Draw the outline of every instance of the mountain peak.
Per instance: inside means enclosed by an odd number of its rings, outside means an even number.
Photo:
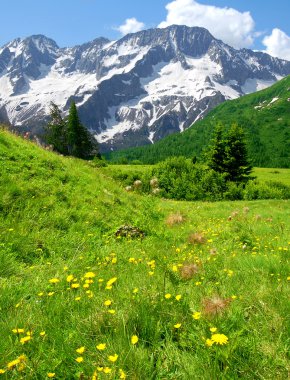
[[[227,99],[233,99],[269,86],[277,80],[290,73],[290,62],[280,60],[263,53],[257,53],[247,49],[237,50],[214,38],[206,28],[172,25],[165,28],[150,29],[126,35],[119,40],[110,42],[107,38],[100,37],[92,41],[75,47],[59,48],[54,41],[41,34],[13,41],[0,51],[0,111],[9,118],[10,123],[37,130],[47,121],[47,104],[53,100],[65,113],[73,98],[79,109],[79,115],[85,125],[95,133],[104,150],[117,149],[156,142],[170,133],[182,131],[205,116],[211,109]]]

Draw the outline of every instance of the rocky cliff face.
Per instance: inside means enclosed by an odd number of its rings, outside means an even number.
[[[103,150],[115,149],[152,143],[174,132],[182,131],[204,116],[215,106],[227,99],[232,99],[266,87],[282,77],[290,74],[290,62],[274,58],[266,54],[245,49],[237,50],[216,39],[205,29],[195,27],[171,26],[164,29],[151,29],[128,35],[117,41],[112,42],[102,37],[83,45],[70,48],[59,48],[55,42],[41,35],[15,40],[0,49],[0,117],[20,128],[25,127],[37,132],[47,120],[49,103],[53,101],[66,113],[72,98],[76,101],[82,121],[95,135]]]

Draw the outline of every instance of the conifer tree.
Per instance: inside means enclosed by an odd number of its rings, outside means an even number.
[[[223,173],[225,169],[224,165],[225,157],[225,142],[223,136],[224,126],[220,123],[219,123],[215,126],[213,138],[208,152],[206,155],[208,159],[208,166],[215,171],[221,173]]]
[[[61,113],[58,107],[55,103],[51,102],[50,107],[50,121],[47,125],[45,129],[45,139],[48,144],[52,145],[54,150],[62,154],[66,155],[68,154],[67,143],[67,132],[66,123],[64,119],[62,118]]]
[[[250,179],[250,175],[252,171],[252,167],[248,159],[247,155],[247,151],[245,139],[245,135],[243,129],[236,124],[233,124],[230,128],[225,137],[225,159],[224,161],[225,171],[227,174],[227,180],[237,182],[242,182],[246,181]]]
[[[70,106],[69,113],[67,121],[67,135],[68,153],[73,156],[81,158],[89,158],[89,157],[97,154],[97,144],[91,135],[88,131],[82,124],[80,121],[75,103],[76,102],[72,101]]]
[[[220,173],[224,173],[227,181],[240,182],[244,182],[251,179],[250,174],[252,171],[252,167],[249,162],[247,155],[247,151],[244,130],[234,123],[225,134],[223,131],[223,126],[219,123],[214,130],[214,134],[208,155],[208,166],[215,171]]]

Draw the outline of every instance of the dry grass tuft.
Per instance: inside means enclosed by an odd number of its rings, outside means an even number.
[[[172,226],[178,224],[182,224],[180,223],[184,222],[184,217],[180,214],[182,213],[176,212],[178,213],[171,214],[167,217],[166,222],[166,223],[168,226]]]
[[[180,269],[180,276],[185,280],[189,280],[193,278],[195,274],[197,274],[199,271],[200,267],[194,263],[184,263],[182,267]]]
[[[232,300],[231,298],[222,298],[218,295],[216,295],[210,298],[207,298],[202,301],[204,312],[207,316],[213,317],[217,315],[223,314],[223,313],[227,308]]]
[[[202,233],[198,232],[196,233],[194,233],[189,236],[189,243],[192,244],[203,244],[207,243],[207,239],[206,238]]]

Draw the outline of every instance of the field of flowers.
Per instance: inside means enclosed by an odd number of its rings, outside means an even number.
[[[90,164],[73,159],[63,158],[42,150],[5,132],[0,132],[0,331],[0,379],[186,379],[288,379],[290,374],[289,357],[290,306],[289,301],[290,272],[289,263],[290,237],[290,212],[289,201],[219,202],[213,203],[171,201],[125,192],[122,187],[111,180],[108,170],[91,168]]]

